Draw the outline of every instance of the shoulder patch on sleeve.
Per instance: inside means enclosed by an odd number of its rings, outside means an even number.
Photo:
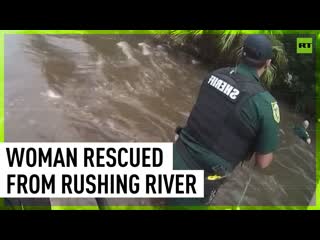
[[[275,102],[271,102],[273,112],[273,116],[274,120],[278,123],[280,123],[280,114],[279,107],[277,103],[278,102],[273,101]]]

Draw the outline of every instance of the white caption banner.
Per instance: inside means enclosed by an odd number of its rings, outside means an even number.
[[[13,198],[27,197],[38,198],[174,198],[196,198],[203,197],[204,193],[203,171],[197,170],[173,170],[173,143],[134,143],[129,143],[0,143],[0,197]]]

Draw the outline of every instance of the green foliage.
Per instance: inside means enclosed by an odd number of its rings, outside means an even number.
[[[265,86],[276,91],[285,96],[288,101],[295,105],[297,111],[302,111],[314,114],[314,106],[315,98],[314,94],[316,86],[314,81],[315,65],[315,59],[307,55],[300,54],[296,54],[296,41],[297,35],[293,34],[285,34],[281,31],[261,30],[258,34],[266,34],[272,42],[273,48],[273,53],[272,66],[263,74],[262,79]],[[181,47],[208,63],[212,63],[216,67],[221,67],[227,65],[233,65],[237,63],[241,52],[241,48],[244,40],[249,34],[257,34],[257,31],[243,30],[228,30],[224,31],[208,30],[170,30],[168,35],[158,35],[157,37],[167,41],[172,46]],[[288,82],[288,71],[293,77]]]
[[[315,116],[316,84],[315,77],[316,63],[315,54],[296,54],[296,41],[297,35],[286,35],[283,41],[286,49],[288,53],[288,71],[292,77],[291,81],[283,81],[278,84],[277,88],[288,96],[287,99],[289,99],[292,104],[294,104],[297,112],[302,112],[310,114],[311,116]],[[303,36],[299,35],[299,37],[312,37],[309,35]],[[315,52],[315,49],[312,51]]]
[[[287,67],[287,56],[284,47],[283,43],[281,42],[282,36],[281,34],[273,35],[271,33],[272,31],[266,32],[266,33],[272,43],[273,47],[273,54],[274,56],[272,62],[272,66],[266,71],[262,77],[262,80],[267,87],[271,88],[272,84],[278,79],[283,76],[284,72]],[[241,49],[244,41],[248,35],[246,34],[242,34],[241,31],[236,31],[238,32],[233,31],[233,34],[228,33],[231,31],[226,31],[222,34],[218,36],[220,36],[218,44],[219,45],[222,56],[227,55],[234,56],[233,62],[238,61],[241,53]]]
[[[210,57],[207,54],[212,54],[211,58],[219,59],[219,62],[226,64],[234,64],[237,62],[241,52],[241,48],[244,40],[248,34],[256,33],[256,31],[240,30],[212,31],[208,30],[170,30],[168,36],[158,35],[158,38],[164,39],[174,46],[183,47],[187,46],[194,47],[195,45],[201,49],[203,49],[202,53],[207,61]],[[275,79],[282,77],[287,65],[287,58],[283,43],[281,41],[283,36],[280,31],[272,31],[264,30],[259,33],[268,35],[273,44],[274,59],[273,60],[272,67],[266,72],[262,78],[263,81],[267,87],[271,87]],[[212,41],[200,41],[205,38]],[[218,52],[214,51],[218,49]]]

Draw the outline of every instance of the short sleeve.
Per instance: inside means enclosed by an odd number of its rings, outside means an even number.
[[[279,134],[280,112],[279,107],[275,99],[271,96],[258,96],[256,103],[257,105],[259,117],[259,128],[257,133],[257,137],[255,147],[255,152],[263,154],[274,152],[277,148],[279,144]]]

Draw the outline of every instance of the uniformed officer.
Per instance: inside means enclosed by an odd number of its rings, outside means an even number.
[[[204,170],[205,176],[205,197],[201,199],[168,199],[168,205],[199,205],[208,204],[210,196],[214,196],[218,188],[226,178],[240,162],[253,158],[257,166],[265,168],[273,161],[273,154],[279,143],[278,135],[280,118],[279,108],[276,100],[262,85],[259,79],[271,64],[272,54],[272,44],[265,35],[249,35],[244,42],[240,62],[236,67],[219,69],[212,72],[204,79],[196,102],[188,119],[186,126],[175,131],[180,135],[174,145],[174,169],[197,169]]]
[[[309,126],[309,122],[310,121],[306,120],[300,125],[295,125],[293,129],[295,134],[304,141],[309,144],[311,144],[311,139],[309,133],[308,134],[307,129]]]

